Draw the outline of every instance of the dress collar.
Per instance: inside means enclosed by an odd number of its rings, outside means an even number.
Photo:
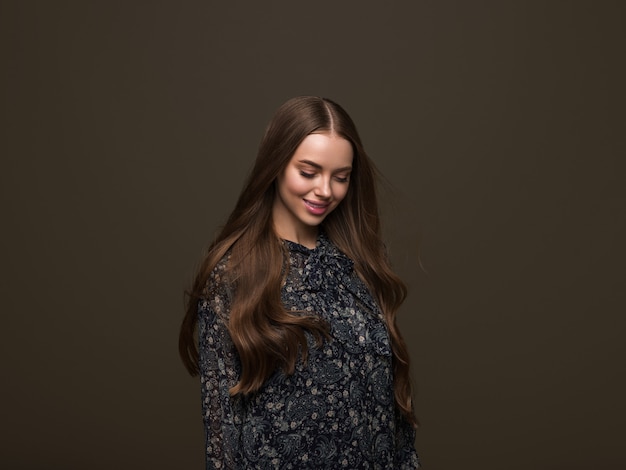
[[[309,248],[303,245],[287,240],[283,240],[291,253],[300,253],[307,256],[304,267],[303,273],[303,281],[311,288],[318,291],[322,286],[327,276],[332,276],[339,280],[343,280],[345,276],[349,276],[353,270],[353,261],[333,244],[326,233],[320,230],[316,243],[316,248]]]

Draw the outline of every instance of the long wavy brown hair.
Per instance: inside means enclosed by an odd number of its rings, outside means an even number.
[[[241,375],[239,381],[230,391],[231,395],[255,393],[278,367],[282,368],[287,375],[293,373],[299,353],[306,361],[307,353],[306,329],[320,341],[328,335],[328,327],[314,316],[296,315],[286,310],[281,302],[281,290],[287,253],[273,227],[272,208],[276,192],[276,181],[305,137],[312,133],[331,132],[351,142],[353,149],[353,167],[346,197],[323,221],[322,226],[330,240],[353,261],[356,270],[376,299],[384,315],[392,344],[394,375],[395,404],[411,423],[416,424],[413,410],[408,351],[396,324],[396,313],[406,296],[406,286],[391,269],[382,240],[376,189],[377,170],[365,152],[353,121],[341,106],[326,98],[304,96],[291,99],[279,108],[270,122],[263,137],[254,166],[233,211],[219,234],[210,246],[188,294],[186,313],[180,330],[179,349],[181,357],[191,375],[199,374],[198,351],[195,339],[198,301],[205,295],[210,274],[218,262],[230,251],[228,270],[230,282],[235,286],[227,328],[241,360]]]

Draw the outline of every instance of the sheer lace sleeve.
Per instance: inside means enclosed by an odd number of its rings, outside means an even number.
[[[198,306],[199,336],[199,362],[202,393],[202,405],[206,444],[206,469],[232,469],[238,467],[237,460],[240,416],[238,416],[235,404],[229,393],[229,389],[237,383],[240,372],[240,367],[237,353],[226,327],[230,304],[230,288],[221,276],[224,270],[224,264],[220,262],[213,272],[209,281],[205,298],[200,301]]]

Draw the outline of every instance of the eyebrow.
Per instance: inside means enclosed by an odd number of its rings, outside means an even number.
[[[317,169],[322,169],[322,166],[316,163],[309,160],[300,160],[299,163],[301,163],[309,165]],[[346,166],[335,170],[335,174],[343,171],[348,171],[352,170],[352,166]]]

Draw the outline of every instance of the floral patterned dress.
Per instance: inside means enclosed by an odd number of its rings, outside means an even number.
[[[392,357],[389,337],[380,311],[364,284],[356,274],[351,260],[334,246],[322,232],[314,249],[284,240],[289,252],[289,267],[282,291],[282,301],[286,308],[321,316],[329,325],[331,338],[318,348],[309,334],[309,357],[306,363],[299,361],[294,374],[288,377],[278,369],[257,393],[249,397],[229,397],[229,389],[237,383],[240,371],[238,355],[226,327],[232,295],[224,278],[227,257],[212,272],[206,298],[199,303],[199,340],[203,414],[206,436],[206,469],[414,469],[420,467],[414,447],[414,429],[396,410],[394,401]]]

